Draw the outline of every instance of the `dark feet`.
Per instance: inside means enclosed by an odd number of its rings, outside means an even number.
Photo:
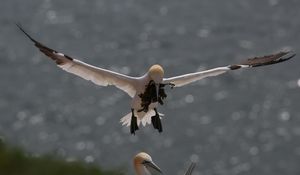
[[[151,121],[153,125],[153,127],[159,131],[160,134],[163,130],[162,131],[162,127],[161,120],[156,108],[154,108],[155,112],[155,116],[153,116],[151,117]]]
[[[139,129],[138,125],[137,124],[137,119],[134,115],[134,111],[135,110],[131,109],[132,113],[131,120],[130,130],[131,134],[134,134],[135,136],[135,131]]]

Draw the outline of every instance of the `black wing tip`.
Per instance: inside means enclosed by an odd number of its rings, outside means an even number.
[[[53,59],[52,55],[51,54],[57,54],[60,53],[52,49],[47,47],[31,37],[23,28],[21,24],[17,22],[15,23],[18,28],[33,42],[34,42],[35,46],[42,52],[47,56]],[[73,61],[73,57],[72,59],[70,56],[63,54],[63,56],[71,61]],[[61,62],[55,62],[58,64]],[[50,54],[48,53],[52,53]],[[56,60],[55,58],[54,60]]]
[[[278,53],[282,53],[283,55],[278,59],[281,60],[285,61],[290,59],[296,56],[296,53],[294,51],[290,50],[288,51],[282,51]]]
[[[20,29],[23,31],[22,24],[19,22],[15,22],[15,25]]]
[[[283,50],[285,51],[280,51],[275,54],[262,56],[263,57],[256,57],[248,59],[247,61],[239,64],[237,64],[226,66],[231,70],[236,70],[242,68],[243,66],[254,67],[266,66],[267,65],[275,64],[286,61],[296,56],[296,53],[291,50]],[[275,57],[275,58],[266,62],[251,62],[254,60],[264,59],[268,59],[268,57]]]
[[[273,59],[275,60],[268,62],[270,63],[266,63],[259,65],[261,64],[251,66],[254,67],[255,67],[267,65],[275,64],[287,61],[288,60],[289,60],[295,56],[296,56],[296,53],[292,52],[294,51],[289,50],[287,51],[281,51],[276,54],[273,55],[280,55],[277,59]]]
[[[20,23],[17,22],[15,23],[18,28],[32,41],[35,43],[39,43],[34,39],[25,31]]]

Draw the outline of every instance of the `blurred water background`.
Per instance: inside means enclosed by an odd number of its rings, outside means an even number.
[[[225,75],[203,80],[188,86],[167,91],[168,97],[165,105],[158,109],[166,115],[163,119],[164,132],[160,135],[150,126],[140,129],[136,136],[130,136],[128,128],[122,128],[118,120],[130,111],[129,98],[125,93],[115,88],[99,87],[82,79],[62,71],[36,49],[33,45],[15,26],[15,22],[20,22],[26,30],[38,40],[52,48],[91,64],[135,76],[142,75],[153,64],[158,63],[165,67],[166,77],[235,63],[252,56],[269,54],[284,49],[291,49],[299,53],[300,25],[300,0],[262,0],[258,1],[244,0],[221,1],[213,0],[92,0],[88,1],[76,0],[3,0],[0,6],[0,133],[2,138],[10,144],[18,146],[35,155],[50,153],[63,157],[67,160],[81,160],[108,168],[125,167],[132,174],[132,157],[140,151],[147,151],[166,174],[182,174],[191,160],[197,162],[196,175],[229,175],[250,174],[279,175],[286,174],[295,175],[300,173],[300,112],[299,108],[300,92],[300,83],[299,56],[287,62],[277,65],[249,70],[231,72]]]

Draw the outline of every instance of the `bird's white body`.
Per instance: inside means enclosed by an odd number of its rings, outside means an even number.
[[[134,116],[138,117],[137,118],[137,123],[139,127],[141,123],[144,127],[147,124],[151,124],[151,117],[156,114],[155,113],[154,108],[157,108],[158,106],[158,102],[152,103],[149,105],[149,109],[148,112],[140,111],[140,112],[138,111],[142,108],[141,105],[142,102],[140,96],[139,98],[139,94],[144,93],[145,89],[145,88],[151,79],[150,78],[148,74],[146,74],[140,78],[139,77],[135,83],[136,87],[136,93],[133,97],[132,101],[131,102],[131,108],[134,109]],[[128,114],[121,118],[121,121],[122,125],[130,126],[131,118],[131,113],[128,113]]]
[[[148,104],[146,110],[143,110],[142,104],[146,101],[142,101],[141,94],[146,93],[145,91],[151,80],[155,83],[157,100],[160,84],[172,84],[172,87],[180,87],[202,79],[207,77],[220,75],[231,70],[268,65],[270,64],[274,64],[285,61],[296,55],[294,54],[290,55],[289,52],[280,52],[276,54],[259,57],[255,57],[247,60],[241,63],[207,70],[203,71],[186,74],[169,78],[165,78],[163,68],[159,65],[153,65],[143,76],[137,77],[133,77],[90,65],[64,54],[56,51],[47,47],[34,39],[19,26],[18,26],[35,44],[35,46],[39,48],[39,50],[56,62],[59,67],[68,72],[76,75],[92,82],[100,86],[104,86],[113,85],[127,93],[132,98],[131,107],[132,112],[121,118],[121,124],[128,126],[132,126],[132,119],[136,118],[137,127],[134,129],[137,130],[139,125],[153,124],[155,128],[159,125],[161,130],[160,116],[163,114],[159,114],[156,109],[159,103],[155,100]],[[156,115],[157,120],[153,120],[153,119]]]

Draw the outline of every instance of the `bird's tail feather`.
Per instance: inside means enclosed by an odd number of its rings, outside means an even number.
[[[135,112],[135,116],[137,117],[137,123],[139,127],[140,125],[141,123],[144,126],[148,125],[146,124],[151,124],[151,117],[154,116],[155,116],[155,111],[153,109],[149,109],[149,111],[147,113],[143,112]],[[129,127],[131,124],[131,118],[132,114],[131,112],[129,113],[120,119],[120,123],[121,122],[123,126]],[[164,116],[164,114],[159,113],[160,116]]]

